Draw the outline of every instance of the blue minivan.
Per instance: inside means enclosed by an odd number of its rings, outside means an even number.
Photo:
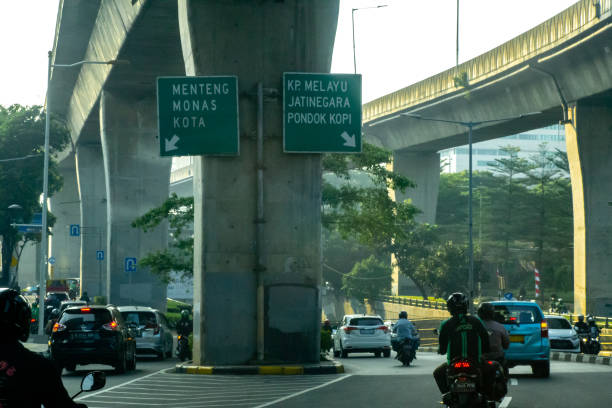
[[[510,338],[510,345],[505,354],[509,367],[520,365],[531,365],[534,376],[545,378],[550,376],[550,342],[548,336],[548,326],[540,307],[536,302],[513,301],[493,301],[492,304],[495,310],[496,320],[504,324]]]

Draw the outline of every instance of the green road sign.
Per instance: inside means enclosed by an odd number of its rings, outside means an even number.
[[[239,155],[238,101],[237,76],[211,76],[209,77],[157,77],[158,116],[158,126],[161,156],[212,155]]]
[[[296,73],[283,73],[283,124],[284,152],[315,153],[325,152],[354,153],[361,152],[362,142],[361,138],[362,116],[361,89],[361,75],[343,74]]]

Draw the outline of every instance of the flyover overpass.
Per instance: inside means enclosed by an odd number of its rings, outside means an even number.
[[[424,209],[422,220],[434,223],[439,179],[439,150],[467,144],[466,126],[420,120],[402,114],[406,113],[461,122],[478,122],[518,116],[529,112],[541,112],[536,115],[477,126],[472,134],[474,142],[510,135],[560,122],[565,124],[567,146],[573,194],[574,220],[574,272],[576,312],[609,313],[606,304],[612,304],[612,277],[609,266],[612,262],[612,221],[609,204],[612,200],[612,54],[612,13],[610,0],[582,0],[535,28],[480,56],[425,80],[384,96],[364,105],[363,109],[364,131],[367,141],[394,151],[394,168],[415,180],[418,186],[417,191],[409,193],[418,207]],[[455,79],[464,76],[467,81],[456,87]]]

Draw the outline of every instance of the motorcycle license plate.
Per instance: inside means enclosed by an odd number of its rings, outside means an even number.
[[[454,391],[462,393],[463,392],[474,392],[476,389],[476,384],[472,382],[457,382],[455,383],[454,384]]]
[[[515,343],[524,343],[524,335],[510,335],[510,342]]]
[[[360,334],[374,334],[374,329],[360,329]]]

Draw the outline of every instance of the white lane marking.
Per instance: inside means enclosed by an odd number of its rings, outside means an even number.
[[[511,378],[510,381],[511,385],[515,386],[518,385],[518,380],[515,378]]]
[[[142,377],[137,378],[124,383],[119,384],[115,386],[105,389],[99,390],[101,391],[90,393],[92,394],[87,394],[82,397],[80,397],[75,401],[79,401],[96,395],[101,393],[106,392],[125,385],[129,384],[154,375],[161,373],[165,370],[167,370],[167,368],[158,371],[147,375]]]
[[[341,377],[314,387],[292,394],[264,404],[259,405],[253,408],[261,408],[269,406],[289,399],[306,393],[311,391],[325,387],[332,384],[349,378],[353,374],[348,374]]]
[[[504,398],[499,406],[499,408],[507,408],[509,405],[512,399],[512,397],[505,396]]]

